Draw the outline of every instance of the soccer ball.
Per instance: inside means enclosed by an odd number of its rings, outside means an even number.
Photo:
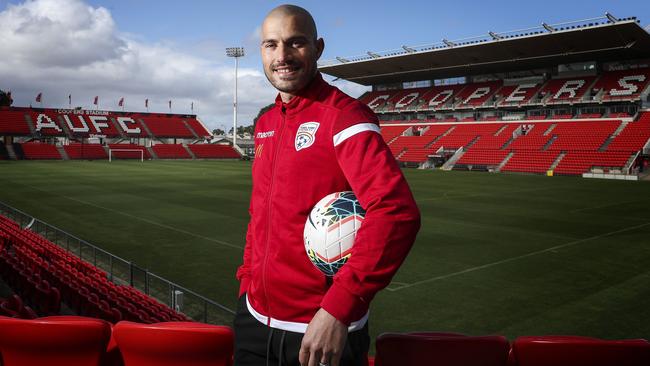
[[[365,211],[361,206],[353,192],[345,191],[330,194],[321,199],[314,207],[310,213],[305,224],[304,233],[304,243],[307,254],[312,263],[327,276],[334,276],[339,269],[347,262],[350,257],[356,234],[365,217]]]

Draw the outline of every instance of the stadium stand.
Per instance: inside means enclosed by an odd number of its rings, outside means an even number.
[[[191,145],[188,145],[188,147],[197,158],[204,159],[208,158],[231,159],[237,159],[241,158],[240,154],[229,145],[205,144],[195,144]]]
[[[501,171],[538,173],[543,174],[550,170],[552,165],[558,157],[560,153],[555,151],[537,151],[523,150],[521,151],[516,151],[509,161],[502,167]]]
[[[452,104],[454,100],[453,96],[464,89],[467,86],[463,84],[457,84],[453,85],[446,85],[436,86],[425,92],[417,109],[428,110],[433,110],[444,109]]]
[[[0,107],[0,134],[5,135],[31,135],[31,131],[25,119],[25,114],[20,111],[16,111],[8,107]]]
[[[482,105],[501,88],[503,83],[500,79],[496,81],[478,83],[474,83],[466,86],[457,96],[458,101],[454,106],[459,109],[477,107]]]
[[[594,85],[592,89],[595,100],[614,101],[618,100],[629,101],[638,100],[641,94],[646,88],[650,80],[650,69],[644,68],[642,69],[633,70],[613,71],[604,73]]]
[[[539,90],[542,84],[538,82],[522,82],[512,85],[505,85],[498,91],[499,97],[499,101],[495,104],[501,107],[506,106],[519,106],[527,104],[535,95]]]
[[[596,78],[592,76],[587,76],[589,77],[554,79],[550,80],[546,85],[541,88],[540,92],[541,99],[539,103],[546,104],[574,103],[580,101],[584,94],[588,91]]]
[[[387,101],[387,105],[384,111],[399,111],[408,109],[409,106],[417,102],[420,96],[425,93],[427,89],[422,88],[418,89],[408,89],[400,91],[395,94]]]
[[[23,154],[24,159],[30,160],[33,159],[62,159],[61,155],[54,145],[49,144],[45,143],[35,142],[30,142],[26,143],[18,144]]]
[[[151,147],[159,159],[191,159],[190,155],[183,145],[179,144],[158,144]]]
[[[98,144],[92,144],[73,143],[64,146],[64,150],[70,159],[86,159],[90,160],[101,159],[107,159],[108,155],[106,151],[102,145]]]
[[[156,137],[181,138],[194,139],[212,136],[204,125],[193,116],[174,115],[150,113],[138,113],[80,110],[67,110],[14,107],[1,107],[0,112],[0,135],[47,136],[57,136],[75,138],[87,137],[97,135],[110,138],[129,137],[151,137],[150,132]]]
[[[0,215],[0,233],[3,233],[3,244],[0,250],[0,266],[2,278],[14,291],[20,292],[20,297],[29,301],[40,315],[51,315],[59,312],[61,300],[78,315],[100,318],[113,323],[122,320],[150,323],[170,320],[187,321],[187,318],[132,287],[117,285],[109,280],[104,271],[82,260],[41,236],[21,227],[6,217]]]
[[[156,137],[166,137],[189,138],[194,138],[194,135],[183,121],[182,119],[175,117],[144,117],[140,120],[145,123],[149,130]]]
[[[211,134],[205,126],[198,119],[194,118],[191,117],[186,120],[189,126],[199,137],[203,137],[203,138],[212,136],[211,135]]]
[[[605,171],[612,171],[614,170],[621,171],[631,157],[631,152],[611,152],[589,151],[576,151],[574,152],[568,152],[554,169],[554,174],[577,175],[590,171],[595,168]]]
[[[614,138],[612,142],[606,147],[607,151],[637,151],[643,148],[647,144],[650,139],[650,112],[642,112],[639,117],[638,120],[627,124],[620,134]]]

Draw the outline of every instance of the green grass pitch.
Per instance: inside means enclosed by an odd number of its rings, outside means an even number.
[[[511,339],[520,335],[570,334],[612,338],[647,337],[650,332],[650,187],[646,182],[603,181],[578,178],[475,173],[404,170],[423,215],[422,228],[412,252],[388,288],[378,295],[371,307],[371,337],[386,331],[436,330],[477,334],[502,334]],[[15,207],[231,308],[235,307],[238,284],[233,276],[242,258],[250,187],[250,163],[226,161],[81,162],[0,162],[0,200]]]

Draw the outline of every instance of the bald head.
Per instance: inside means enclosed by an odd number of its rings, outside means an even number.
[[[303,32],[312,36],[313,40],[316,41],[318,37],[316,24],[311,14],[305,9],[296,5],[284,4],[272,9],[265,18],[264,23],[265,23],[271,18],[293,18],[294,21],[300,25]]]
[[[292,5],[282,5],[271,10],[264,20],[261,31],[261,53],[265,74],[272,85],[279,91],[283,101],[288,102],[295,95],[306,87],[317,74],[317,61],[320,57],[324,48],[324,41],[318,38],[316,26],[313,18],[308,11],[300,7]]]

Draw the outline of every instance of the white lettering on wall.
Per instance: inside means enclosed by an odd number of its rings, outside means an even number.
[[[406,106],[410,104],[416,99],[420,96],[419,92],[412,92],[402,97],[395,105],[396,108],[401,108]]]
[[[479,87],[462,103],[467,104],[470,100],[475,99],[479,99],[483,97],[489,93],[490,91],[490,87]]]
[[[431,107],[435,107],[441,104],[443,104],[453,95],[454,91],[452,89],[448,89],[442,91],[433,97],[429,102],[429,106]]]
[[[63,132],[61,128],[48,116],[44,114],[39,114],[37,117],[36,125],[35,129],[36,131],[40,131],[43,129],[51,128],[54,129],[59,132]]]
[[[102,128],[108,128],[109,126],[107,122],[106,124],[107,118],[108,117],[100,116],[89,116],[89,118],[94,127],[98,134],[102,132]]]
[[[568,80],[563,85],[553,97],[553,99],[559,99],[562,95],[567,94],[571,98],[575,98],[579,89],[585,84],[585,80]]]
[[[513,91],[505,100],[507,102],[519,102],[523,101],[526,97],[527,89],[535,88],[534,87],[538,84],[519,84]]]
[[[630,81],[636,81],[640,83],[644,82],[647,76],[643,75],[631,75],[622,78],[618,80],[618,85],[623,89],[618,89],[614,88],[610,90],[610,95],[617,96],[624,96],[631,95],[639,91],[639,86],[630,83]]]
[[[381,95],[373,99],[368,105],[371,108],[375,108],[377,107],[384,102],[389,99],[390,95],[386,95],[388,94],[384,95]]]
[[[89,128],[82,115],[77,116],[79,120],[81,123],[81,127],[75,127],[73,123],[68,115],[63,115],[63,117],[69,129],[74,133],[85,133],[89,132]]]
[[[117,121],[121,127],[124,131],[125,132],[129,134],[139,134],[141,133],[141,129],[139,127],[133,128],[128,127],[127,123],[135,124],[136,123],[132,118],[126,117],[119,117],[118,116]]]

